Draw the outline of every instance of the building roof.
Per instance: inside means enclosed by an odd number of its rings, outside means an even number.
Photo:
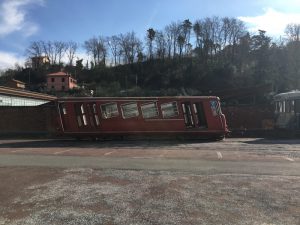
[[[32,57],[31,58],[31,59],[35,59],[44,58],[50,58],[47,56],[34,56]]]
[[[61,72],[50,73],[46,75],[48,76],[71,76],[71,75],[65,72],[60,71]]]
[[[35,99],[44,100],[52,101],[58,98],[56,97],[51,95],[43,94],[41,93],[28,91],[20,89],[12,88],[1,86],[0,87],[0,94],[12,96],[16,96],[20,97],[31,98]]]
[[[24,85],[27,84],[19,80],[13,79],[9,80],[17,83],[24,84]]]

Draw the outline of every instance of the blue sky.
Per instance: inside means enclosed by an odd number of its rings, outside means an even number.
[[[286,24],[291,23],[300,23],[300,0],[210,0],[210,1],[198,0],[106,0],[0,0],[0,69],[11,67],[16,63],[23,64],[25,59],[25,50],[29,45],[31,41],[39,41],[37,40],[52,41],[56,40],[65,41],[71,40],[81,43],[94,36],[102,35],[107,36],[134,31],[143,40],[147,29],[151,27],[155,29],[162,29],[167,25],[174,21],[176,22],[181,20],[188,19],[193,22],[197,19],[213,16],[227,17],[236,17],[244,21],[250,31],[254,32],[260,29],[266,30],[269,35],[276,37],[283,35]],[[80,54],[84,55],[82,48]]]

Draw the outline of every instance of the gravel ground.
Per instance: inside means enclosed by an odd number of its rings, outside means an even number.
[[[74,169],[20,168],[1,167],[0,172],[0,195],[0,225],[38,225],[49,224],[53,225],[102,224],[106,225],[129,224],[231,224],[270,225],[279,224],[300,225],[300,176],[236,175],[229,174],[207,175],[201,175],[192,173],[165,171],[150,171],[116,170],[107,169],[103,170],[89,169]]]

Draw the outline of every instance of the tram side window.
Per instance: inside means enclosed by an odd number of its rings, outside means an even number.
[[[285,112],[287,113],[291,112],[289,111],[290,109],[289,105],[291,105],[289,103],[291,102],[288,100],[286,100],[285,103]]]
[[[278,104],[278,112],[281,113],[283,112],[283,105],[282,101],[279,101]]]
[[[194,120],[191,109],[191,106],[189,102],[184,102],[186,103],[182,103],[182,107],[184,119],[186,127],[194,127]]]
[[[279,113],[279,102],[277,100],[275,103],[275,113]]]
[[[101,108],[102,116],[105,120],[106,119],[119,116],[119,113],[118,108],[116,103],[107,103],[109,104],[104,104],[99,108]]]
[[[93,105],[93,112],[95,121],[97,126],[101,125],[100,124],[100,123],[97,111],[97,107],[95,103]]]
[[[83,104],[82,103],[80,107],[83,120],[83,123],[86,127],[88,123],[87,124],[87,119],[85,109]]]
[[[286,103],[285,108],[285,112],[292,113],[294,112],[294,100],[287,100]]]
[[[64,103],[60,103],[60,107],[63,114],[64,115],[68,114],[67,113],[66,107]]]
[[[81,126],[82,128],[83,124],[81,109],[81,105],[79,104],[75,104],[75,110],[77,123],[80,128]]]
[[[201,102],[197,102],[199,103],[194,103],[193,105],[195,114],[196,114],[197,121],[197,125],[201,128],[206,128],[208,127],[206,118],[204,110],[203,103]]]
[[[146,119],[149,118],[153,118],[158,116],[158,111],[156,103],[152,102],[154,103],[148,103],[141,106],[142,113],[144,118]]]
[[[222,114],[221,109],[218,103],[219,102],[215,100],[211,100],[213,101],[210,101],[210,104],[212,112],[214,116],[220,115]]]
[[[93,114],[93,108],[91,104],[87,104],[89,118],[89,122],[92,127],[94,127],[96,122],[95,122]]]
[[[163,118],[173,117],[178,115],[179,114],[178,111],[177,102],[169,102],[171,103],[167,103],[161,104],[161,109]]]
[[[124,119],[131,118],[131,117],[135,117],[139,116],[139,112],[138,110],[137,103],[135,102],[133,103],[125,104],[121,106],[122,110],[122,114]]]
[[[295,113],[300,113],[300,99],[296,99],[298,100],[295,100]]]

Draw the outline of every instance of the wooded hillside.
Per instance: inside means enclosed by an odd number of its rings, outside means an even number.
[[[28,46],[26,53],[29,59],[32,57],[45,56],[49,58],[50,62],[34,70],[29,60],[25,66],[18,66],[2,73],[1,83],[12,77],[30,84],[31,89],[43,91],[41,87],[47,73],[63,69],[71,73],[78,79],[78,83],[87,90],[94,90],[94,96],[148,95],[177,95],[184,94],[193,95],[212,94],[222,91],[261,86],[268,84],[272,86],[272,92],[276,93],[300,88],[300,24],[289,24],[286,28],[285,37],[269,37],[267,31],[258,30],[256,34],[248,32],[243,22],[235,18],[224,18],[214,17],[197,20],[193,23],[187,19],[181,22],[173,22],[160,31],[150,27],[145,33],[145,38],[143,42],[134,32],[130,32],[109,37],[99,36],[90,38],[83,43],[55,41],[37,41]],[[89,62],[75,57],[80,49],[85,51],[90,57]],[[81,94],[73,91],[66,94]]]

